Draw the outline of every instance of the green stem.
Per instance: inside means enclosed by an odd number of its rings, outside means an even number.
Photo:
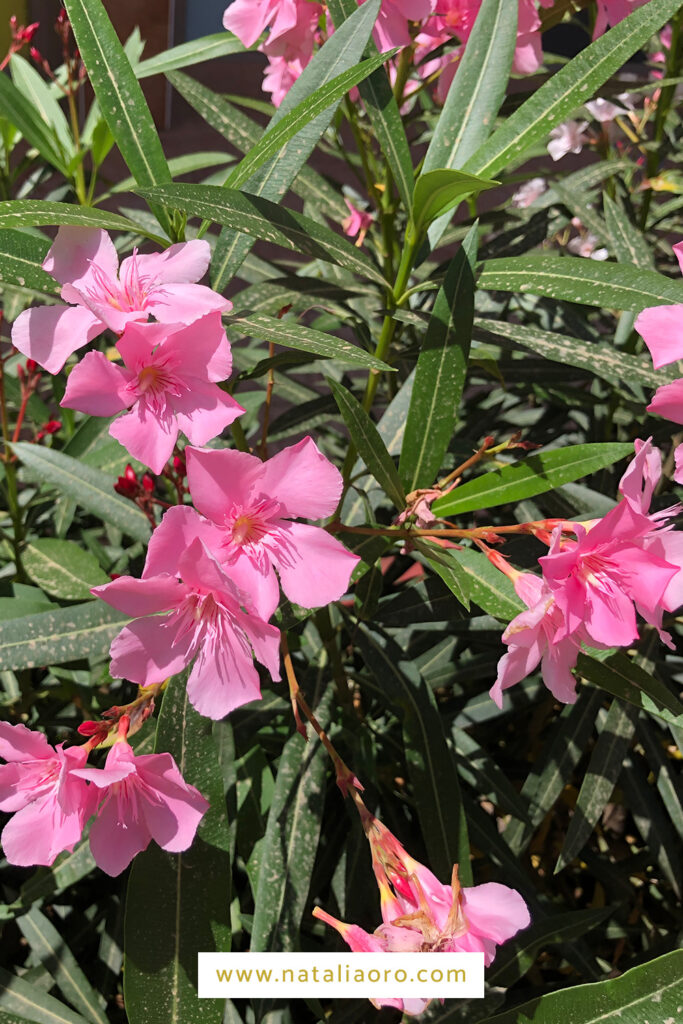
[[[646,168],[647,178],[651,179],[658,175],[661,164],[666,121],[675,93],[676,85],[672,84],[662,88],[657,107],[655,117],[653,147],[648,151]],[[683,18],[683,14],[679,14],[672,21],[672,34],[671,45],[667,58],[664,77],[673,79],[679,75],[683,61],[683,36],[681,29]],[[648,189],[645,195],[641,212],[641,221],[640,225],[642,230],[646,229],[652,198],[652,189]]]
[[[68,88],[67,95],[71,127],[76,151],[80,157],[82,151],[78,115],[72,77],[70,60],[66,60],[68,80]],[[88,206],[88,196],[86,188],[82,158],[76,162],[75,175],[75,189],[80,206]]]

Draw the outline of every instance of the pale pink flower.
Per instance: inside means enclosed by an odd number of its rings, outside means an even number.
[[[188,325],[129,323],[117,345],[124,366],[117,365],[98,351],[88,353],[70,373],[61,405],[93,415],[111,416],[126,409],[131,411],[114,421],[109,431],[131,454],[159,474],[171,456],[180,430],[195,444],[202,445],[219,434],[245,410],[216,384],[230,376],[232,364],[230,346],[221,323],[220,314],[215,311]]]
[[[268,28],[268,35],[264,44],[270,47],[278,40],[294,32],[302,37],[301,42],[305,45],[303,37],[306,33],[312,34],[322,10],[321,4],[309,2],[309,0],[235,0],[224,12],[223,21],[224,28],[237,36],[246,47],[251,47]]]
[[[683,304],[650,307],[640,313],[635,322],[635,328],[642,336],[652,356],[653,364],[656,369],[683,358]],[[683,377],[658,388],[647,410],[678,423],[683,423]],[[672,246],[683,272],[683,241]]]
[[[344,201],[350,212],[348,217],[342,221],[342,229],[347,236],[352,238],[359,235],[355,245],[361,245],[369,228],[373,221],[373,216],[369,213],[356,208],[350,200],[345,197]]]
[[[511,205],[520,209],[528,208],[534,202],[544,194],[547,189],[547,181],[542,177],[534,177],[519,187],[513,195],[511,199]]]
[[[614,26],[620,22],[636,9],[644,5],[649,0],[597,0],[597,14],[593,36],[594,40],[604,33],[608,26]]]
[[[373,868],[380,892],[382,923],[371,935],[358,926],[343,923],[316,906],[313,915],[335,928],[354,952],[483,952],[486,967],[493,961],[498,946],[530,924],[530,916],[524,900],[515,890],[496,882],[462,889],[459,884],[455,864],[450,885],[442,884],[429,869],[409,856],[394,835],[377,819],[367,813],[363,823],[371,847]],[[420,1014],[431,1000],[420,998],[406,999],[387,998],[371,1001],[377,1006],[392,1006],[409,1015]]]
[[[52,373],[58,373],[69,356],[108,328],[119,335],[130,321],[146,321],[151,316],[164,323],[189,323],[212,311],[227,311],[233,304],[209,288],[195,283],[206,273],[210,259],[210,249],[207,241],[197,240],[173,245],[161,253],[133,255],[123,260],[119,271],[118,254],[108,234],[100,229],[61,227],[43,263],[43,268],[62,284],[61,296],[70,306],[42,306],[24,311],[15,321],[12,332],[12,343],[21,352]]]
[[[81,837],[85,822],[93,812],[97,798],[94,790],[77,775],[76,769],[82,768],[87,759],[86,747],[51,747],[42,733],[30,730],[23,725],[0,722],[0,755],[7,763],[0,767],[0,811],[16,813],[3,829],[1,840],[5,855],[10,863],[21,866],[52,864],[59,853],[65,850],[71,851]]]
[[[410,22],[419,22],[428,17],[434,12],[439,0],[382,0],[379,15],[373,31],[373,36],[381,53],[396,47],[402,47],[409,46],[412,41]]]
[[[581,234],[570,239],[567,245],[567,251],[584,258],[589,258],[599,261],[603,261],[607,259],[609,255],[608,249],[599,246],[598,238],[591,232],[584,230]]]
[[[580,153],[584,144],[589,141],[589,136],[584,134],[589,122],[569,120],[551,130],[551,139],[547,147],[553,161],[557,161],[569,152]]]
[[[593,118],[602,124],[608,124],[616,119],[617,117],[625,115],[627,112],[624,108],[602,98],[599,97],[594,100],[586,102],[584,105]]]
[[[252,650],[274,680],[279,680],[279,631],[254,613],[252,601],[224,571],[205,544],[213,528],[187,509],[179,507],[164,534],[157,540],[158,528],[150,544],[147,562],[153,562],[154,576],[147,571],[141,580],[124,575],[103,586],[93,588],[92,592],[114,607],[136,618],[117,635],[111,646],[111,674],[144,685],[161,682],[194,661],[187,688],[188,698],[199,713],[218,720],[244,703],[260,698],[259,676],[252,659]]]
[[[89,835],[91,852],[98,866],[109,875],[116,876],[125,869],[136,855],[146,849],[153,838],[163,850],[175,853],[188,849],[192,843],[198,826],[209,805],[198,790],[185,782],[171,754],[167,753],[137,755],[126,741],[118,739],[108,753],[104,769],[83,768],[74,772],[76,776],[91,783],[99,807]]]
[[[540,28],[541,21],[536,8],[534,0],[519,0],[517,39],[512,68],[512,72],[524,74],[534,73],[542,64],[542,49]]]
[[[564,616],[547,584],[539,577],[529,573],[518,573],[514,582],[515,590],[529,609],[514,618],[503,633],[502,639],[509,651],[499,660],[496,680],[489,693],[496,704],[502,708],[503,691],[516,684],[536,669],[540,662],[543,681],[555,698],[564,703],[576,702],[576,681],[572,673],[577,661],[581,641],[589,640],[581,625],[570,635],[563,637]],[[604,646],[591,641],[594,646]]]
[[[350,576],[359,559],[322,528],[290,521],[296,517],[321,518],[333,514],[341,495],[342,475],[321,453],[311,438],[307,437],[297,444],[286,448],[265,462],[240,451],[186,449],[188,483],[195,507],[222,531],[222,544],[214,552],[231,574],[237,566],[252,581],[246,588],[268,607],[278,598],[276,568],[286,595],[290,600],[305,607],[322,606],[341,597],[348,587]]]
[[[289,60],[283,56],[269,56],[267,68],[265,69],[262,87],[263,91],[270,93],[274,106],[279,107],[294,83],[301,74],[308,61],[299,57]]]

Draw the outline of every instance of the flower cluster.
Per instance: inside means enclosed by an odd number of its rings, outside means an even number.
[[[495,957],[496,947],[530,924],[530,916],[523,898],[514,890],[504,885],[493,882],[462,889],[458,880],[458,865],[454,865],[450,885],[442,884],[428,868],[409,856],[399,841],[377,818],[366,812],[361,814],[366,835],[370,844],[373,868],[380,894],[382,923],[370,934],[358,926],[342,922],[318,907],[314,908],[313,915],[336,929],[353,952],[483,952],[485,965],[489,966]],[[372,1001],[377,1006],[392,1006],[410,1015],[421,1014],[431,1000],[420,998],[407,999],[388,998]]]
[[[549,553],[540,559],[542,577],[513,570],[497,552],[487,551],[492,562],[513,579],[516,592],[528,607],[511,622],[502,636],[509,649],[499,663],[497,678],[489,694],[502,707],[502,692],[522,679],[540,664],[544,683],[558,700],[572,704],[576,699],[576,682],[572,674],[582,644],[599,649],[630,645],[638,638],[637,613],[660,632],[663,640],[670,645],[669,635],[662,630],[663,611],[674,611],[683,601],[683,537],[668,524],[680,509],[679,505],[654,514],[648,510],[661,473],[660,454],[649,441],[636,441],[636,455],[621,480],[619,488],[622,498],[604,518],[584,523],[561,523],[555,526],[549,539]]]
[[[16,865],[51,865],[59,853],[73,849],[89,819],[95,816],[90,832],[90,848],[97,865],[109,875],[118,875],[153,839],[165,850],[176,853],[189,848],[208,804],[196,788],[185,783],[170,753],[136,755],[123,736],[127,722],[122,718],[123,730],[108,754],[104,769],[86,767],[88,745],[64,749],[63,743],[53,748],[42,734],[19,725],[0,722],[0,755],[7,763],[0,767],[0,810],[15,813],[2,832],[2,846],[8,861]]]
[[[482,0],[383,0],[372,35],[381,53],[396,48],[411,48],[417,77],[424,80],[437,79],[436,99],[443,102],[453,79],[458,61],[472,31]],[[264,79],[263,90],[271,93],[274,104],[278,107],[312,57],[314,45],[320,45],[335,29],[322,4],[305,0],[235,0],[224,12],[223,26],[238,37],[245,46],[251,47],[267,32],[258,48],[269,60]],[[530,73],[536,71],[542,63],[539,7],[551,8],[555,0],[519,0],[518,29],[513,72]],[[406,93],[415,87],[409,82]]]

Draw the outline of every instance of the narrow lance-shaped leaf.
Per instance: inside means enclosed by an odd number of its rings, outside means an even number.
[[[412,215],[413,229],[417,238],[421,238],[429,225],[435,220],[454,208],[466,195],[471,195],[495,187],[498,182],[450,169],[438,169],[422,173],[416,182],[413,197],[413,210]]]
[[[607,443],[571,446],[534,455],[504,468],[491,470],[457,488],[434,502],[433,509],[438,516],[453,515],[523,500],[584,477],[616,462],[632,453],[632,446],[625,443]]]
[[[444,281],[437,295],[418,359],[399,465],[400,476],[408,492],[432,484],[441,466],[453,433],[466,376],[474,312],[474,266],[476,261],[477,227],[475,223],[448,268]]]
[[[647,4],[634,12],[582,51],[538,89],[488,139],[465,164],[463,169],[473,173],[490,176],[519,159],[536,142],[546,139],[551,129],[573,113],[639,49],[647,43],[653,33],[668,21],[680,8],[680,0],[650,0]]]
[[[402,117],[386,71],[379,69],[359,84],[360,95],[371,122],[376,138],[389,166],[405,210],[410,214],[414,181],[412,160]],[[353,14],[357,7],[356,0],[328,0],[328,6],[336,27]],[[365,56],[374,56],[378,49],[371,37],[365,52]]]
[[[58,142],[53,129],[45,122],[29,97],[16,86],[7,75],[3,74],[0,78],[0,115],[5,117],[20,130],[27,143],[35,148],[45,160],[67,177],[66,158]]]
[[[618,652],[603,661],[581,652],[577,664],[578,673],[605,691],[671,724],[683,727],[683,705],[676,695],[671,692],[664,683],[630,658],[623,652]]]
[[[42,263],[49,247],[49,242],[17,230],[0,230],[0,286],[13,285],[43,293],[47,296],[55,297],[59,294],[60,286],[53,278],[42,269]]]
[[[632,706],[615,699],[603,719],[600,734],[590,759],[577,799],[575,808],[555,870],[560,871],[578,855],[589,838],[613,791],[622,769],[624,758],[632,741],[638,711]]]
[[[508,0],[483,0],[437,123],[424,160],[423,171],[429,171],[439,168],[460,168],[486,140],[493,129],[495,118],[505,94],[517,38],[518,6]],[[436,246],[450,219],[445,215],[430,225],[429,238],[432,249]]]
[[[269,124],[269,132],[280,122],[302,101],[313,98],[317,90],[329,83],[334,77],[356,65],[360,59],[379,11],[380,0],[367,0],[364,4],[326,41],[291,87]],[[244,182],[245,192],[277,202],[284,196],[330,122],[334,112],[334,106],[330,106],[300,128],[294,136],[282,146],[278,154]],[[253,245],[249,238],[240,237],[239,227],[225,225],[233,230],[222,231],[216,246],[212,263],[212,286],[220,292],[236,272]]]
[[[144,235],[165,244],[165,240],[159,236],[148,232],[135,222],[115,213],[95,208],[86,208],[67,203],[28,199],[30,200],[13,200],[0,202],[0,229],[68,225],[123,231]]]
[[[369,415],[362,406],[350,393],[347,389],[333,380],[328,379],[328,383],[349,431],[352,440],[360,456],[368,469],[399,511],[405,506],[405,495],[397,469]]]
[[[88,1024],[88,1020],[68,1007],[64,1003],[45,992],[41,987],[0,968],[0,1013],[16,1015],[10,1018],[10,1024],[25,1022],[40,1022],[40,1024]]]
[[[67,662],[89,657],[105,657],[111,642],[121,629],[126,620],[125,616],[101,602],[95,600],[74,606],[0,622],[0,670],[17,670]]]
[[[255,47],[248,48],[236,37],[225,31],[221,31],[178,45],[137,63],[134,67],[135,76],[140,79],[182,68],[237,53],[242,53]]]
[[[331,262],[361,276],[385,284],[381,273],[369,258],[356,247],[332,230],[322,226],[310,218],[295,213],[261,197],[234,190],[204,185],[173,184],[156,188],[136,190],[153,201],[164,202],[185,211],[190,215],[233,227],[238,231],[326,262]]]
[[[608,194],[603,193],[603,206],[606,224],[610,234],[613,252],[619,263],[632,264],[642,270],[654,270],[654,262],[653,253],[646,239],[636,227],[630,222],[626,213]]]
[[[561,257],[541,255],[531,255],[522,257],[486,261],[482,266],[478,281],[478,288],[539,295],[603,308],[639,312],[649,306],[683,303],[683,282],[630,265],[607,263],[576,257]]]
[[[127,535],[146,543],[151,531],[149,522],[140,509],[113,492],[113,481],[108,475],[85,465],[76,459],[57,451],[25,442],[17,442],[11,446],[21,462],[25,474],[35,481],[54,485],[60,492],[121,530]]]
[[[223,1007],[219,1000],[197,999],[197,951],[230,951],[230,881],[229,834],[221,770],[212,735],[212,722],[198,714],[188,702],[184,676],[174,678],[165,692],[155,743],[155,752],[170,751],[187,783],[194,785],[211,804],[190,847],[185,853],[169,854],[153,843],[133,861],[126,898],[124,991],[129,1024],[221,1024]]]
[[[154,185],[172,180],[165,157],[152,117],[138,81],[101,0],[64,0],[77,44],[103,115],[129,169],[139,185]],[[170,222],[167,212],[159,208],[152,208],[165,231],[170,232]]]
[[[72,541],[40,537],[29,543],[22,553],[23,566],[31,579],[35,582],[47,593],[66,600],[88,600],[91,587],[109,582],[109,577],[105,574],[95,556]]]

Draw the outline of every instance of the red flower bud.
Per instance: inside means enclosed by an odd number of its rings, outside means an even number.
[[[131,482],[137,483],[137,477],[135,472],[131,464],[127,464],[124,474],[125,479]]]
[[[173,466],[175,471],[181,478],[185,477],[187,473],[185,461],[179,456],[174,456],[173,461]]]
[[[142,485],[147,492],[151,494],[154,489],[154,481],[150,474],[145,473],[142,478]]]
[[[139,486],[136,479],[132,481],[125,476],[119,476],[117,482],[113,485],[114,491],[124,497],[133,499],[137,496]]]
[[[61,421],[55,420],[51,420],[42,425],[41,432],[45,434],[53,434],[57,432],[61,429],[62,425]]]
[[[36,372],[38,365],[36,361],[31,358],[28,358],[26,364],[26,369],[30,375]]]

